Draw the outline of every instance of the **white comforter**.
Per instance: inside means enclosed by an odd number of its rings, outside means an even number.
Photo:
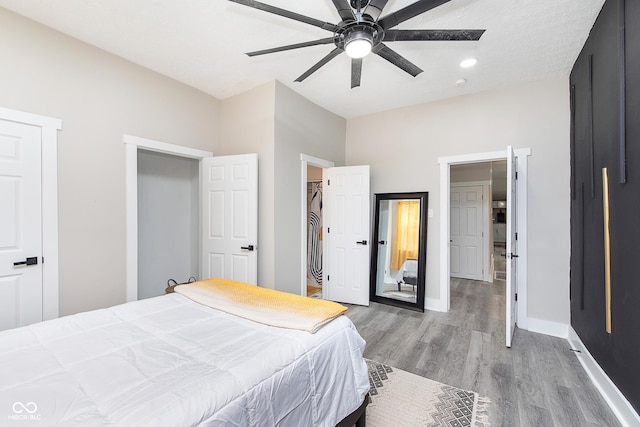
[[[208,308],[177,294],[164,296],[71,316],[0,333],[0,420],[33,422],[39,425],[73,425],[90,426],[113,425],[183,426],[192,425],[233,426],[333,426],[359,406],[369,388],[367,369],[362,357],[364,342],[349,319],[344,315],[328,324],[315,334],[266,326]]]

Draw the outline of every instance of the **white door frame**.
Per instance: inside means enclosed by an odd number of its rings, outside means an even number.
[[[494,281],[492,280],[490,269],[489,238],[490,218],[490,181],[472,181],[468,182],[463,182],[451,183],[449,187],[458,187],[481,186],[483,191],[482,210],[482,252],[483,281],[490,282]]]
[[[199,176],[202,177],[201,159],[205,157],[212,157],[214,153],[178,145],[166,143],[129,135],[123,135],[123,141],[126,151],[126,302],[138,300],[138,180],[138,150],[143,149],[149,151],[198,160],[199,164]]]
[[[505,160],[507,156],[506,147],[504,151],[487,152],[437,158],[440,165],[440,311],[448,312],[450,308],[450,261],[449,244],[450,222],[449,216],[450,200],[450,166],[453,165]],[[517,312],[518,326],[523,329],[528,329],[527,298],[527,188],[528,171],[527,167],[528,161],[527,157],[531,155],[531,148],[513,149],[517,157],[518,177],[517,186],[518,197],[516,210],[518,229],[518,268],[517,273],[518,295],[518,303]]]
[[[301,288],[300,295],[307,296],[307,247],[308,243],[307,202],[307,166],[313,166],[325,169],[330,168],[335,166],[334,162],[304,154],[300,154],[301,166],[301,253]],[[323,239],[323,265],[328,247]],[[322,290],[322,298],[325,299],[325,288],[323,285]],[[325,179],[323,173],[323,184]],[[324,208],[323,215],[324,217]],[[324,264],[323,269],[324,272]]]
[[[0,119],[33,126],[41,127],[42,149],[41,153],[42,159],[42,245],[42,256],[47,262],[42,264],[43,278],[42,291],[43,301],[42,316],[44,321],[59,317],[59,260],[58,237],[58,167],[57,162],[58,158],[57,131],[62,130],[62,121],[58,119],[0,107]]]

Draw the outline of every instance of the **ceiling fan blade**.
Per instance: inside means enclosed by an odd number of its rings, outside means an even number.
[[[245,53],[250,57],[267,54],[280,52],[290,50],[307,47],[319,45],[330,44],[334,42],[333,36],[329,38],[326,38],[312,41],[299,43],[290,45],[282,46],[274,48],[256,51]]]
[[[338,27],[337,25],[322,21],[280,8],[266,4],[253,0],[229,0],[229,1],[271,13],[321,28],[333,32],[337,31]]]
[[[351,77],[351,88],[359,87],[361,80],[362,66],[363,58],[352,58]]]
[[[346,22],[350,22],[355,21],[355,17],[351,8],[349,4],[348,0],[332,0],[339,14],[342,21],[346,23]]]
[[[343,49],[336,48],[327,55],[303,74],[294,81],[297,82],[301,82],[323,66],[338,55],[343,52]]]
[[[414,77],[423,72],[423,70],[418,67],[399,54],[382,43],[374,48],[373,52],[410,74]]]
[[[393,29],[385,31],[384,41],[388,42],[399,41],[478,41],[485,31],[486,30],[396,30]]]
[[[428,11],[450,1],[451,0],[420,0],[386,16],[379,20],[378,23],[382,28],[386,30],[396,26],[405,21]]]
[[[375,21],[378,19],[382,12],[388,1],[389,0],[371,0],[364,13],[368,15]]]

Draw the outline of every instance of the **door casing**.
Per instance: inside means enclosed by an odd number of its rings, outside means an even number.
[[[301,166],[301,211],[301,251],[301,262],[300,260],[301,270],[300,282],[301,284],[300,295],[307,296],[307,246],[308,242],[307,205],[307,166],[313,166],[318,167],[323,169],[323,187],[326,180],[324,169],[336,166],[334,162],[304,154],[300,154]],[[323,271],[325,270],[326,258],[328,247],[325,240],[323,240]],[[323,285],[322,290],[322,298],[326,300],[325,288]],[[325,210],[323,208],[323,218]]]
[[[214,153],[173,144],[152,140],[130,135],[123,135],[123,141],[126,151],[126,302],[136,301],[138,297],[138,184],[138,153],[139,149],[199,160],[200,177],[202,173],[201,158],[212,157]]]
[[[454,165],[503,160],[508,156],[506,148],[501,151],[468,154],[437,158],[440,166],[440,298],[439,311],[448,312],[450,308],[450,281],[449,248],[449,233],[450,229],[449,210],[450,166]],[[527,157],[531,155],[531,148],[513,149],[517,157],[518,177],[517,186],[518,199],[516,210],[517,214],[519,254],[517,275],[518,291],[517,312],[518,326],[523,329],[528,329],[527,298],[527,195],[528,161]],[[436,309],[436,306],[427,308]]]

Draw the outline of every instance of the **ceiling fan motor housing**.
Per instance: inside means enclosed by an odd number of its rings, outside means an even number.
[[[358,9],[358,5],[361,9],[364,8],[369,4],[370,0],[351,0],[350,3],[351,7],[354,9]]]
[[[365,22],[355,22],[349,23],[339,29],[334,35],[334,41],[336,46],[344,51],[346,45],[355,40],[360,39],[368,40],[371,44],[374,47],[380,44],[384,36],[384,31],[377,23],[364,21]]]

